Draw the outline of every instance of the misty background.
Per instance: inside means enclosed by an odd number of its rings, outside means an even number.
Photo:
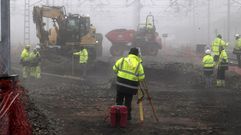
[[[150,12],[155,18],[155,23],[157,31],[160,35],[164,34],[168,34],[166,41],[166,45],[176,46],[185,45],[185,46],[189,45],[194,46],[197,44],[210,44],[218,32],[223,35],[223,39],[232,43],[234,39],[234,34],[241,32],[241,14],[240,16],[241,8],[241,0],[30,0],[30,32],[31,44],[35,44],[39,42],[36,36],[36,29],[32,19],[32,14],[33,6],[49,5],[52,6],[65,6],[66,10],[66,13],[70,13],[84,15],[89,15],[91,19],[91,23],[96,27],[98,33],[102,33],[104,37],[105,34],[114,29],[120,28],[131,29],[136,29],[139,23],[145,23],[145,18]],[[25,0],[11,0],[11,41],[12,45],[16,45],[23,44],[24,40],[24,16]],[[104,38],[103,45],[105,49],[106,53],[111,45],[111,44],[106,38]],[[51,20],[49,25],[51,28]]]

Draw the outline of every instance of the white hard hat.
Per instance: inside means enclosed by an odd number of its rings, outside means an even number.
[[[240,37],[240,35],[239,34],[235,34],[235,37]]]
[[[209,49],[208,49],[204,52],[207,54],[211,54],[211,50]]]
[[[38,45],[37,44],[35,48],[37,49],[40,49],[40,46]]]
[[[26,48],[30,48],[31,45],[30,44],[26,44],[25,47]]]

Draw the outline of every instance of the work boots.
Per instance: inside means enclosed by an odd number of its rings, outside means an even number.
[[[226,85],[225,84],[225,80],[217,80],[217,87],[225,87]]]
[[[128,112],[128,115],[127,120],[131,120],[132,119],[131,115],[132,114]]]
[[[216,85],[217,87],[221,87],[222,85],[222,81],[221,80],[217,80],[217,84]]]
[[[223,87],[227,86],[225,84],[225,80],[221,80],[221,86]]]

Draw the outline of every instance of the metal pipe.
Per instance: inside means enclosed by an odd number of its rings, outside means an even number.
[[[0,74],[9,74],[10,70],[10,37],[10,1],[8,0],[1,0],[1,34],[0,51]]]

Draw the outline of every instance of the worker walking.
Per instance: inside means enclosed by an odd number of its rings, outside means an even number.
[[[22,75],[24,79],[27,79],[30,75],[30,45],[26,45],[22,52],[21,51],[21,56],[20,63],[22,66]]]
[[[221,34],[218,34],[216,38],[212,43],[211,47],[212,51],[214,54],[214,60],[217,64],[219,57],[220,53],[219,52],[219,47],[222,46],[224,48],[226,48],[228,44],[226,43],[225,42],[222,38]]]
[[[211,88],[212,86],[212,76],[215,64],[214,61],[212,54],[211,56],[211,51],[212,50],[208,49],[205,51],[205,55],[202,60],[203,71],[205,78],[205,88]]]
[[[30,53],[30,59],[31,71],[30,75],[37,79],[41,78],[41,70],[40,66],[41,58],[40,54],[38,50],[38,47],[37,47],[33,50],[34,51]]]
[[[235,46],[233,52],[237,57],[238,65],[240,68],[241,66],[241,57],[240,59],[241,53],[241,39],[239,34],[236,34],[235,37]]]
[[[217,87],[225,87],[225,72],[228,68],[228,56],[223,46],[220,46],[219,51],[220,49],[220,53],[218,63],[217,79]]]
[[[133,95],[136,95],[137,93],[138,88],[139,84],[140,81],[144,80],[145,76],[143,67],[141,63],[141,59],[139,57],[140,52],[139,52],[138,48],[131,48],[127,57],[123,57],[117,60],[114,66],[113,67],[114,72],[117,74],[117,79],[116,83],[117,87],[117,91],[116,104],[119,105],[123,105],[124,99],[125,101],[125,106],[127,106],[128,112],[128,120],[131,120],[131,105],[133,97]]]
[[[81,47],[79,52],[77,52],[73,53],[73,55],[79,56],[79,64],[81,64],[81,68],[83,72],[83,75],[82,73],[83,77],[86,77],[86,74],[87,70],[86,72],[87,68],[88,56],[88,52],[86,48],[85,47]]]

